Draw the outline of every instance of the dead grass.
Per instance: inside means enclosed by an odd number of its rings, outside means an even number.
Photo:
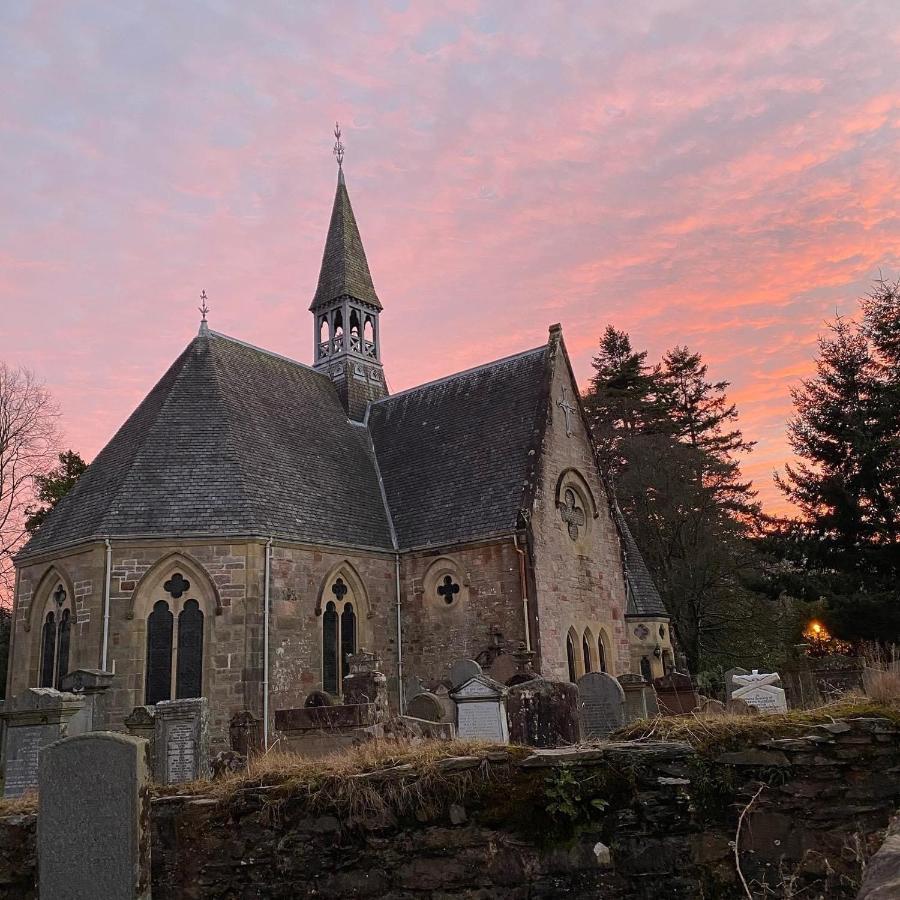
[[[730,715],[712,716],[693,714],[675,717],[663,717],[632,723],[612,736],[617,740],[656,740],[685,742],[701,752],[715,752],[765,739],[796,736],[813,725],[827,723],[839,719],[866,717],[886,717],[900,725],[900,704],[880,702],[865,696],[847,696],[842,700],[809,710],[794,710],[784,714],[749,716]]]
[[[422,811],[429,815],[499,778],[498,767],[489,763],[488,754],[506,750],[512,759],[522,758],[531,752],[525,748],[505,747],[471,741],[431,741],[414,744],[406,741],[375,741],[319,758],[306,758],[296,754],[273,750],[250,760],[247,771],[215,781],[202,781],[184,785],[157,788],[157,795],[193,794],[216,798],[225,803],[240,800],[241,795],[262,789],[274,803],[288,798],[301,802],[312,814],[332,813],[355,818],[376,818],[390,814],[403,815]],[[448,771],[440,766],[443,760],[459,756],[477,757],[478,764],[461,771]]]
[[[0,817],[37,813],[38,799],[36,791],[30,791],[18,798],[0,799]]]

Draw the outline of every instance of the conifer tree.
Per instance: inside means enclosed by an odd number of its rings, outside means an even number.
[[[42,505],[38,507],[29,507],[26,511],[27,519],[24,527],[32,535],[46,518],[49,513],[73,486],[88,466],[76,451],[68,450],[58,454],[58,466],[45,474],[34,475],[34,485],[36,498]]]

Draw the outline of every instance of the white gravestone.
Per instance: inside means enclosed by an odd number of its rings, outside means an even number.
[[[776,685],[781,681],[778,673],[761,673],[755,669],[751,673],[742,675],[738,674],[732,675],[735,688],[731,695],[731,700],[741,700],[764,713],[782,713],[788,710],[784,690]]]
[[[467,738],[508,744],[509,738],[505,698],[507,694],[506,687],[484,675],[475,675],[450,694],[457,707],[457,736],[463,739]]]

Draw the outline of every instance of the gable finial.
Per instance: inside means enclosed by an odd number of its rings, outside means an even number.
[[[339,123],[336,121],[334,130],[335,142],[333,152],[339,167],[339,171],[342,171],[342,165],[345,149],[341,139],[342,132]]]
[[[207,314],[210,310],[207,303],[207,296],[205,290],[202,290],[200,295],[201,305],[197,308],[201,313],[200,333],[203,334],[208,333]]]

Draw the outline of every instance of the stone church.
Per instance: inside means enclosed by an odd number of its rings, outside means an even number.
[[[107,727],[117,729],[136,706],[198,695],[209,698],[213,742],[223,743],[231,716],[245,709],[272,722],[275,710],[301,706],[313,691],[340,697],[348,655],[364,647],[380,656],[394,712],[419,688],[445,684],[452,660],[472,657],[501,682],[513,675],[512,653],[523,644],[534,653],[534,667],[548,678],[574,680],[588,670],[660,676],[673,660],[668,618],[640,554],[604,486],[559,325],[550,326],[548,340],[512,356],[394,394],[389,391],[381,349],[381,309],[341,168],[311,313],[314,363],[310,366],[210,330],[204,318],[199,331],[18,556],[8,697],[30,686],[56,686],[68,671],[93,668],[115,673],[106,698]]]

